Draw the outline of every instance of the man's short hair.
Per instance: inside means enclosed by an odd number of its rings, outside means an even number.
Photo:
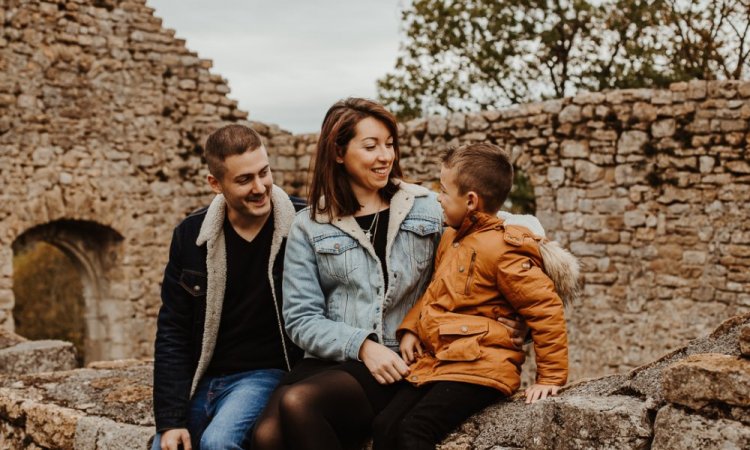
[[[262,146],[262,141],[260,135],[254,130],[246,126],[235,124],[231,124],[218,129],[209,136],[206,142],[204,155],[206,159],[209,171],[215,178],[221,180],[226,172],[226,167],[224,162],[227,157],[233,155],[239,155],[256,149]]]
[[[474,143],[450,149],[443,155],[443,164],[450,169],[455,169],[457,187],[461,196],[472,190],[480,196],[484,204],[484,212],[496,213],[507,199],[513,183],[514,173],[509,154],[497,145],[486,143]]]

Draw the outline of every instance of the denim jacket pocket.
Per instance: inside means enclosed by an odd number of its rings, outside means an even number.
[[[354,250],[360,245],[355,239],[348,235],[344,234],[337,234],[333,235],[323,236],[314,241],[313,245],[320,261],[319,265],[325,272],[329,276],[337,279],[346,281],[348,274],[358,266],[357,256]]]
[[[441,224],[433,220],[424,218],[414,217],[406,217],[399,228],[408,232],[409,244],[411,248],[410,254],[417,262],[421,264],[432,261],[434,254],[434,242],[435,234],[440,231]]]
[[[182,288],[186,290],[188,294],[194,297],[203,297],[206,295],[207,285],[207,275],[198,271],[188,270],[182,270],[180,276],[179,283]]]

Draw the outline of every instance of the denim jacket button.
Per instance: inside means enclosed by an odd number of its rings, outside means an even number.
[[[198,285],[196,285],[192,288],[196,291],[200,291],[201,287]]]
[[[468,327],[464,325],[460,329],[461,332],[465,334],[468,332]]]
[[[457,248],[459,245],[459,243],[457,242],[455,242],[451,245],[455,248]]]
[[[464,272],[464,266],[460,266],[459,268],[459,272]]]
[[[336,243],[334,246],[335,249],[338,250],[340,249],[340,244]]]
[[[373,329],[376,330],[377,328],[377,324],[373,324]]]

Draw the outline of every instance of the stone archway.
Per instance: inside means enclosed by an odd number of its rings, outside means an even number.
[[[54,246],[63,252],[74,266],[80,277],[83,290],[84,312],[83,317],[85,333],[84,340],[84,362],[122,357],[113,353],[111,342],[123,340],[118,334],[125,334],[120,320],[129,306],[127,299],[117,299],[112,296],[109,287],[109,276],[117,266],[120,243],[123,239],[122,235],[111,228],[91,221],[73,220],[58,220],[31,228],[23,233],[12,244],[14,254],[18,254],[38,242],[44,242]]]

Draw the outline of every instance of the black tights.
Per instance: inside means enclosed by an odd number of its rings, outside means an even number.
[[[273,393],[266,408],[256,424],[252,446],[254,450],[295,450],[314,449],[326,450],[359,448],[369,435],[374,414],[364,390],[353,376],[342,370],[327,370],[293,384],[281,386]]]

